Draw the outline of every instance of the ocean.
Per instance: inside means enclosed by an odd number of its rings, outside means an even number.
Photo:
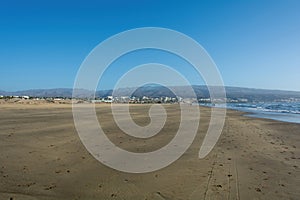
[[[256,103],[227,103],[225,106],[224,104],[220,105],[214,105],[217,107],[225,107],[229,109],[239,110],[240,111],[247,112],[246,116],[259,118],[263,118],[276,120],[280,121],[296,123],[300,123],[300,102],[260,102]],[[210,104],[201,104],[199,105],[209,106],[213,106]]]

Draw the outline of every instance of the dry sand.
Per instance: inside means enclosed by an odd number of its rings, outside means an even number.
[[[201,108],[201,121],[198,133],[194,142],[185,154],[178,160],[166,168],[155,172],[144,174],[132,174],[119,172],[105,166],[93,158],[87,151],[80,141],[75,129],[70,105],[57,105],[53,104],[33,105],[1,104],[0,112],[0,199],[126,199],[131,200],[198,199],[300,199],[300,124],[285,123],[269,120],[244,117],[240,111],[228,111],[225,125],[221,137],[212,152],[204,159],[197,158],[200,145],[207,130],[209,119],[209,108]],[[111,140],[122,148],[137,152],[143,152],[155,150],[167,144],[177,130],[179,121],[179,111],[177,105],[166,105],[168,117],[165,127],[159,135],[148,140],[134,139],[122,133],[112,120],[109,105],[97,105],[97,112],[103,128]],[[150,105],[137,105],[132,107],[132,116],[139,125],[146,125],[149,121],[147,110]]]

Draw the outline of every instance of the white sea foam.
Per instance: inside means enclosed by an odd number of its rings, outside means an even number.
[[[219,107],[237,110],[252,113],[246,115],[248,116],[262,118],[266,118],[276,120],[290,122],[296,123],[300,123],[300,102],[268,102],[264,103],[260,102],[261,103],[229,103],[225,105],[223,103],[222,105],[202,104],[200,105]]]

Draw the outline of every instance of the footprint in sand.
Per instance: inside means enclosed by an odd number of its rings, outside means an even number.
[[[35,182],[29,182],[31,183],[22,184],[18,184],[17,187],[30,187],[36,184]]]
[[[45,186],[44,190],[50,190],[56,188],[56,185],[54,184],[49,185],[51,186]]]
[[[255,189],[257,192],[261,192],[261,189],[260,188],[256,188]]]
[[[113,193],[112,195],[111,193],[111,197],[116,197],[117,195]]]

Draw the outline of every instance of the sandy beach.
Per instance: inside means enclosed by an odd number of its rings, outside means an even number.
[[[119,172],[102,164],[91,156],[81,142],[74,126],[71,105],[65,104],[51,104],[27,105],[9,103],[0,105],[0,199],[119,199],[132,200],[217,199],[300,199],[300,124],[296,124],[256,118],[245,117],[242,112],[228,110],[225,124],[221,137],[212,152],[204,159],[198,159],[199,149],[208,127],[210,109],[201,107],[201,118],[199,130],[193,143],[181,158],[169,166],[158,171],[144,174],[134,174]],[[107,136],[119,147],[135,152],[143,152],[152,151],[166,145],[172,138],[178,128],[180,118],[178,105],[165,105],[168,116],[165,126],[157,136],[149,139],[135,139],[121,132],[113,121],[109,105],[103,104],[96,107],[100,123]],[[138,125],[145,125],[149,124],[148,110],[150,105],[136,105],[131,107],[132,117]]]

